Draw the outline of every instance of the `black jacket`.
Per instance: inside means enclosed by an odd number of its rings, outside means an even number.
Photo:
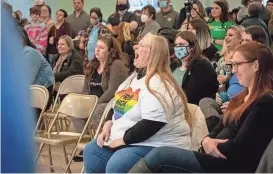
[[[63,63],[59,73],[54,73],[56,83],[57,82],[61,82],[66,79],[66,78],[70,76],[75,75],[83,74],[83,63],[80,55],[77,51],[73,51],[72,53],[68,55],[68,57]],[[54,68],[58,60],[60,55],[58,54],[54,59],[52,64],[52,68]]]
[[[208,61],[213,61],[213,59],[215,55],[218,51],[218,50],[213,43],[212,45],[211,43],[210,47],[209,47],[206,49],[202,51],[202,55],[208,58],[210,60]]]
[[[188,99],[188,103],[199,105],[199,101],[204,98],[211,98],[215,99],[215,96],[218,90],[219,84],[217,80],[217,75],[213,67],[209,61],[205,58],[201,58],[196,60],[196,61],[192,63],[191,67],[188,67],[184,76],[182,83],[182,88],[184,91]],[[181,65],[180,65],[176,63],[172,63],[171,67],[172,71],[173,71]]]
[[[267,34],[268,38],[268,41],[267,39],[266,43],[268,46],[271,45],[272,41],[271,39],[271,35],[270,33],[267,25],[264,21],[257,17],[249,17],[245,19],[241,24],[243,27],[247,28],[251,26],[259,26],[263,28]]]
[[[236,122],[228,123],[224,125],[222,120],[218,125],[208,136],[211,138],[222,139],[228,139],[228,141],[224,143],[220,143],[217,147],[222,154],[227,157],[227,160],[215,158],[215,157],[202,153],[195,152],[195,155],[201,166],[205,172],[210,173],[254,173],[258,166],[260,160],[265,150],[273,137],[273,125],[272,127],[273,119],[273,98],[272,93],[267,93],[262,96],[253,102],[243,113],[240,119]]]
[[[181,28],[181,26],[185,20],[187,16],[186,15],[186,9],[184,8],[183,7],[180,11],[179,15],[178,15],[173,27],[173,28],[177,30]]]

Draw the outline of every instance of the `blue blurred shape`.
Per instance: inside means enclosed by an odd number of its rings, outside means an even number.
[[[34,172],[34,158],[35,146],[32,135],[34,120],[33,121],[34,116],[30,109],[29,82],[26,72],[26,63],[21,52],[22,48],[16,25],[10,14],[1,6],[1,23],[6,25],[2,25],[1,36],[1,173],[30,173]]]

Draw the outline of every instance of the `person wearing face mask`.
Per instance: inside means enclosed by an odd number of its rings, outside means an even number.
[[[115,13],[110,16],[107,21],[107,27],[109,28],[113,35],[117,35],[117,33],[116,29],[122,21],[130,24],[130,31],[133,32],[137,29],[138,25],[137,21],[137,17],[135,13],[129,12],[128,10],[130,7],[129,0],[117,0],[116,2],[116,6]]]
[[[160,26],[155,20],[156,18],[155,13],[156,15],[156,11],[154,7],[150,5],[146,5],[148,6],[143,7],[141,17],[141,22],[145,24],[141,30],[140,34],[138,36],[138,40],[139,40],[144,37],[147,33],[157,33],[160,28]]]
[[[96,44],[98,40],[99,34],[99,30],[103,27],[102,23],[102,19],[103,15],[100,8],[95,7],[90,10],[90,22],[91,24],[85,32],[84,30],[80,38],[80,42],[79,47],[81,50],[85,50],[85,58],[84,67],[94,58],[95,54],[95,50]]]
[[[174,46],[175,55],[178,60],[174,62],[171,66],[174,76],[178,83],[184,91],[188,99],[188,102],[194,104],[198,105],[200,100],[206,97],[211,98],[215,98],[215,95],[218,89],[219,84],[217,80],[217,75],[214,69],[209,60],[202,56],[202,52],[198,43],[196,36],[192,32],[188,31],[184,31],[177,34],[175,41],[175,48]],[[175,64],[176,66],[172,65]]]
[[[173,28],[176,19],[178,15],[178,12],[177,12],[170,7],[171,0],[160,0],[158,1],[158,5],[160,8],[160,13],[159,11],[156,15],[156,20],[161,27],[162,28],[168,27],[169,28]]]

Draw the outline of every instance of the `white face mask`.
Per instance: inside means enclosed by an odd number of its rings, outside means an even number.
[[[141,21],[142,23],[146,23],[148,21],[149,17],[147,15],[143,14],[141,16]]]

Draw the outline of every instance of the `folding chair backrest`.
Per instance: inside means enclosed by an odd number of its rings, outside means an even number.
[[[49,129],[49,132],[51,132],[51,130],[55,124],[56,121],[59,115],[62,114],[62,117],[67,117],[84,118],[88,118],[88,122],[87,120],[88,123],[97,105],[98,97],[94,95],[86,95],[70,93],[64,98],[52,122]]]
[[[109,102],[105,108],[99,124],[96,131],[94,138],[97,138],[98,134],[99,136],[100,130],[108,115],[108,114],[112,108],[115,100],[114,99],[114,98],[110,101]]]
[[[42,110],[44,110],[46,108],[49,98],[49,94],[48,90],[44,86],[38,85],[32,85],[30,86],[31,100],[31,107],[38,108]]]
[[[91,95],[87,95],[77,94],[71,93],[66,96],[62,102],[58,110],[59,113],[62,113],[71,117],[80,118],[84,119],[89,117],[89,116],[96,106],[98,98],[96,97],[98,96]]]
[[[63,94],[76,93],[81,94],[82,92],[85,76],[83,75],[73,75],[75,76],[71,76],[65,79],[60,86],[59,90],[59,94],[61,95]]]
[[[85,76],[83,75],[74,75],[67,78],[62,82],[60,86],[57,94],[54,103],[52,110],[53,111],[54,111],[56,106],[59,95],[69,94],[70,93],[74,93],[81,94],[82,92]]]
[[[36,108],[42,109],[38,120],[35,127],[34,134],[38,128],[39,127],[42,120],[42,116],[46,109],[48,102],[49,98],[49,94],[48,90],[44,86],[38,85],[32,85],[30,86],[31,100],[31,107]]]
[[[203,138],[209,134],[208,129],[206,124],[205,117],[201,110],[199,106],[192,104],[187,104],[188,107],[192,118],[191,138],[191,150],[193,150],[197,151],[201,144],[200,144]]]

